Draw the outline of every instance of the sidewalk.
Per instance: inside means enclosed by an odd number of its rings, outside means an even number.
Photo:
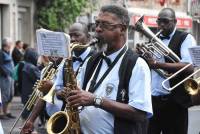
[[[18,117],[23,107],[23,105],[21,103],[21,98],[19,97],[14,97],[12,101],[11,108],[11,112],[15,117],[16,115],[16,119],[2,120],[1,121],[4,131],[4,134],[9,134],[9,131],[13,125],[15,121]],[[20,129],[18,129],[22,126],[23,126],[22,122],[23,121],[19,120],[12,133],[13,134],[18,134],[20,133]],[[39,131],[38,134],[44,134],[44,130],[40,128],[38,131]]]
[[[189,119],[188,134],[200,134],[200,124],[199,126],[200,120],[200,106],[195,106],[197,107],[191,107],[189,110]],[[19,97],[14,97],[11,107],[11,113],[17,117],[20,113],[23,107],[23,105],[21,103],[21,98]],[[9,120],[1,120],[1,121],[4,131],[5,134],[8,134],[10,129],[15,121],[17,119],[11,119]],[[21,120],[20,120],[13,131],[12,134],[19,134],[20,132],[20,131],[19,127],[23,125],[22,124]],[[38,129],[38,134],[44,134],[45,129],[43,128],[35,128]]]

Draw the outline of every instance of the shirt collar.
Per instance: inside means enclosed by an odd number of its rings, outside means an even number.
[[[84,61],[86,57],[87,57],[91,50],[91,47],[88,47],[79,57]],[[73,55],[74,56],[75,56],[74,52]]]
[[[106,56],[113,62],[114,60],[117,56],[122,50],[126,45],[127,47],[127,43],[125,43],[124,46],[117,51],[109,55]],[[103,53],[106,55],[104,52]]]

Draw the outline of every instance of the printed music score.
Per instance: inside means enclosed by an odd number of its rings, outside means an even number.
[[[44,29],[38,29],[37,31],[36,29],[36,33],[37,43],[38,53],[41,55],[57,57],[69,57],[70,51],[69,53],[70,37],[68,34],[61,32],[56,32]]]
[[[189,52],[191,56],[192,60],[194,66],[200,67],[200,46],[197,46],[189,48]]]

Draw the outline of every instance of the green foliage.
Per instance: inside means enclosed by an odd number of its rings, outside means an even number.
[[[90,6],[88,0],[37,0],[36,3],[36,28],[41,27],[52,30],[56,30],[63,31],[71,24],[75,21],[76,17],[80,15],[84,10],[85,8],[89,8]]]

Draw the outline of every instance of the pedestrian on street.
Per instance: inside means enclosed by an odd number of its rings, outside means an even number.
[[[14,67],[14,65],[11,54],[10,55],[11,48],[13,44],[12,40],[9,38],[4,38],[2,41],[2,49],[0,51],[0,85],[2,96],[2,112],[0,116],[0,119],[3,119],[16,118],[11,114],[10,109],[10,104],[12,100],[14,93],[14,80],[12,78],[12,74]]]

